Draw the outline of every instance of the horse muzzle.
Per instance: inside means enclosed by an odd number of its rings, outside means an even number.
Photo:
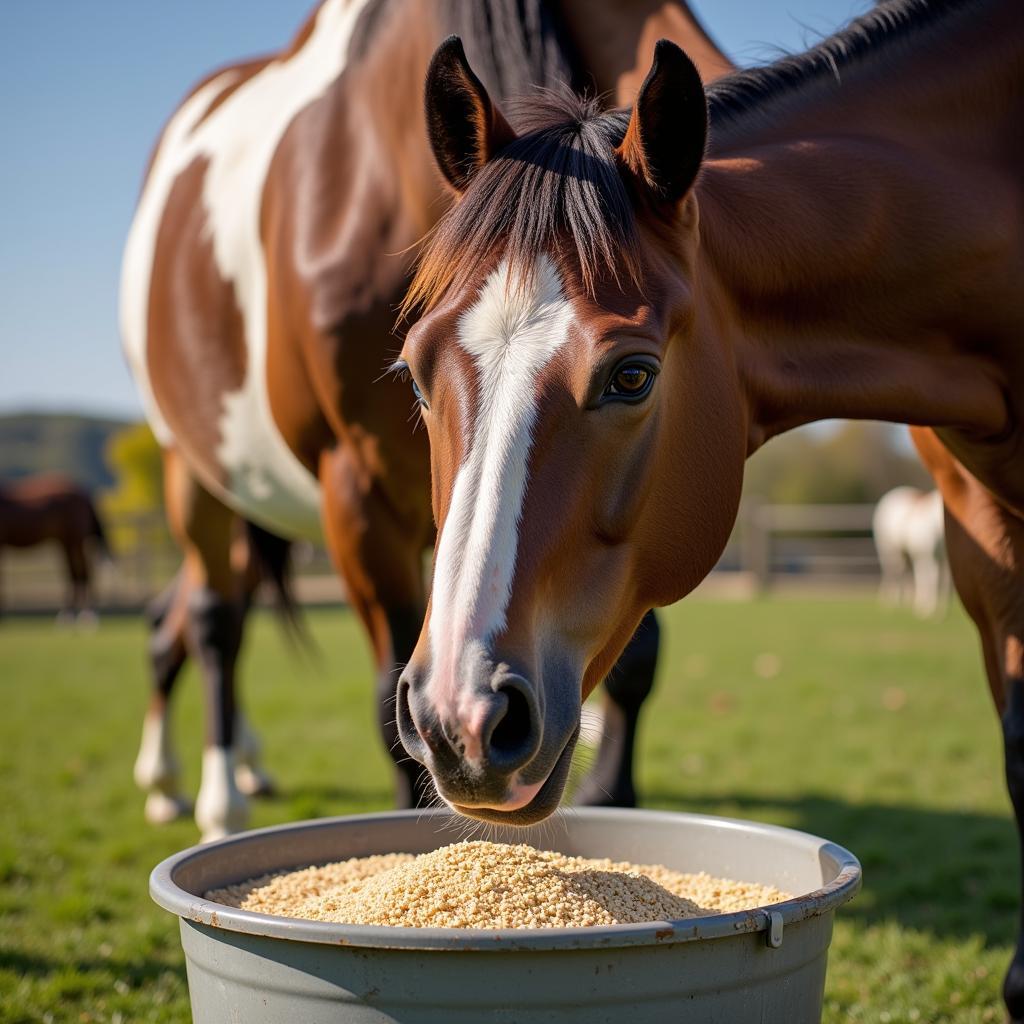
[[[443,705],[429,697],[417,671],[410,665],[399,680],[396,713],[400,739],[411,757],[428,767],[439,796],[457,812],[481,820],[512,825],[530,825],[552,814],[561,799],[578,733],[578,714],[571,729],[548,728],[533,689],[523,677],[503,669],[463,690]]]

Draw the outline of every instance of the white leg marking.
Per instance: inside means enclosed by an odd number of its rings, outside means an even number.
[[[136,784],[148,793],[145,805],[145,819],[152,824],[162,824],[178,818],[189,811],[189,802],[180,792],[180,766],[174,752],[170,729],[169,715],[166,710],[162,713],[147,713],[143,725],[142,738],[133,773]]]
[[[143,723],[142,737],[140,747],[134,767],[134,778],[137,785],[143,790],[177,782],[180,772],[179,763],[174,753],[168,713],[161,713],[147,713]]]
[[[468,454],[456,477],[450,507],[438,548],[429,632],[432,652],[431,687],[435,701],[443,707],[457,700],[459,670],[466,660],[481,655],[481,646],[503,627],[515,569],[519,522],[527,481],[527,466],[536,411],[536,382],[539,374],[566,340],[573,310],[564,295],[557,271],[548,256],[542,256],[523,281],[510,279],[510,269],[504,261],[487,279],[475,304],[462,316],[458,342],[474,358],[478,376],[478,413]]]
[[[248,819],[248,804],[244,795],[238,790],[234,777],[235,761],[233,752],[220,747],[206,747],[203,753],[201,783],[195,806],[195,820],[200,829],[202,842],[211,841],[244,828]]]

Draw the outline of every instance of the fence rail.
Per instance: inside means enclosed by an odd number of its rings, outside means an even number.
[[[733,534],[710,583],[731,588],[738,593],[763,592],[792,581],[808,583],[865,583],[875,581],[879,570],[871,535],[872,504],[819,505],[766,504],[747,499],[741,509]],[[114,551],[114,562],[98,567],[96,586],[99,607],[110,609],[137,609],[167,584],[180,564],[180,554],[169,537],[161,514],[109,517],[106,526]],[[0,589],[5,610],[53,612],[63,604],[66,585],[61,553],[54,544],[31,549],[4,549],[0,558]],[[295,550],[296,588],[300,600],[309,603],[341,601],[345,595],[322,546],[301,543]]]
[[[818,579],[847,580],[878,577],[879,567],[871,533],[871,524],[875,506],[871,504],[767,504],[749,500],[743,504],[731,545],[738,544],[740,549],[740,570],[750,574],[753,590],[763,592],[788,577],[813,577]],[[723,563],[731,552],[727,549]]]

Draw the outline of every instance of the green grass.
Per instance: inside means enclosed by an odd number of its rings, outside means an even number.
[[[750,604],[686,602],[666,612],[665,649],[657,690],[644,724],[640,780],[646,805],[757,818],[814,831],[851,847],[865,862],[865,890],[837,921],[827,988],[826,1021],[975,1022],[1002,1020],[997,993],[1013,940],[1018,875],[1015,837],[1003,788],[998,728],[982,677],[975,636],[959,611],[940,624],[924,624],[860,600],[767,600]],[[155,830],[145,826],[130,775],[145,698],[142,626],[135,620],[110,620],[93,636],[56,631],[49,622],[4,622],[0,631],[0,1021],[188,1021],[188,998],[175,921],[148,900],[146,878],[153,863],[196,839],[189,821]],[[368,657],[352,616],[332,610],[309,616],[323,656],[319,664],[294,656],[268,617],[256,618],[242,666],[248,702],[283,794],[256,807],[253,824],[387,807],[390,799],[389,771],[374,734]],[[197,787],[200,709],[197,680],[191,672],[182,681],[176,722],[189,788]]]

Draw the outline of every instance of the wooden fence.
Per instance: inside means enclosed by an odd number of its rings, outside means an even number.
[[[873,505],[779,505],[747,500],[741,508],[735,531],[708,585],[741,596],[796,584],[812,586],[871,584],[877,581],[878,565],[870,532]],[[99,566],[96,586],[101,609],[137,610],[169,581],[180,564],[180,557],[167,532],[161,515],[112,518],[106,524],[114,552],[114,562]],[[0,558],[0,588],[5,610],[51,612],[61,606],[66,587],[60,552],[56,545],[24,550],[4,549]],[[295,552],[298,597],[305,603],[331,603],[345,599],[323,547],[299,543]]]
[[[875,506],[870,504],[833,504],[803,505],[766,504],[748,500],[742,508],[734,536],[730,543],[739,545],[739,570],[748,573],[754,591],[764,591],[783,583],[798,579],[816,582],[876,582],[880,570],[871,533],[871,522]],[[724,568],[730,552],[728,548],[719,567]]]

